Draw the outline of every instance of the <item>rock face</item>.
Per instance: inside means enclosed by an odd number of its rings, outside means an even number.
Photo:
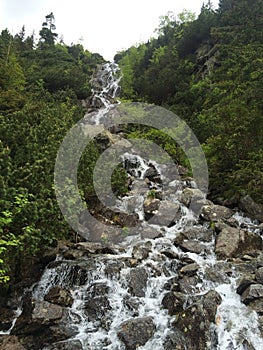
[[[120,325],[118,333],[118,337],[122,340],[126,347],[126,350],[136,350],[139,346],[143,346],[153,335],[155,331],[156,327],[151,317],[145,317],[143,318],[137,318],[131,319],[125,322]]]
[[[244,231],[233,227],[228,226],[224,228],[219,234],[216,240],[216,244],[215,251],[217,255],[221,258],[231,258],[246,254],[250,252],[256,251],[260,251],[262,248],[262,239],[257,235],[253,233]]]

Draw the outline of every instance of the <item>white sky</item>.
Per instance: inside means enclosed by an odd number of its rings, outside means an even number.
[[[46,15],[53,11],[55,17],[56,31],[59,35],[59,37],[63,34],[64,41],[67,45],[81,43],[87,49],[92,52],[98,52],[106,59],[111,60],[118,51],[147,40],[153,36],[154,29],[158,27],[160,15],[164,15],[169,11],[173,11],[176,15],[184,9],[190,10],[198,14],[201,8],[203,2],[207,3],[207,0],[131,0],[127,1],[123,0],[75,0],[71,1],[63,0],[0,0],[0,30],[7,28],[13,35],[19,32],[24,24],[28,35],[32,34],[33,30],[38,34]],[[217,6],[218,0],[213,0],[212,3]]]

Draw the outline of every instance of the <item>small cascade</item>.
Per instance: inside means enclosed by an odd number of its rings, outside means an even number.
[[[103,241],[95,243],[83,242],[69,245],[60,250],[56,260],[48,264],[39,282],[32,286],[32,298],[34,305],[45,305],[46,300],[52,301],[48,304],[54,308],[55,301],[47,297],[55,286],[59,286],[61,292],[70,294],[72,301],[63,307],[63,315],[60,327],[58,319],[52,323],[49,331],[52,335],[57,326],[64,330],[56,333],[49,341],[41,339],[41,347],[32,345],[29,349],[53,350],[57,349],[96,350],[172,350],[176,349],[193,350],[258,350],[262,348],[263,340],[260,328],[260,311],[263,295],[258,297],[247,289],[252,285],[257,287],[257,293],[261,294],[263,287],[260,272],[263,265],[263,256],[259,249],[262,235],[262,227],[241,214],[208,201],[191,178],[181,179],[177,172],[170,181],[167,175],[171,170],[152,159],[146,159],[130,150],[122,155],[123,166],[130,178],[130,192],[124,197],[118,199],[115,205],[116,212],[137,213],[140,223],[135,231],[126,226],[122,227],[123,239],[118,243]],[[92,108],[87,113],[85,117],[87,124],[99,124],[104,121],[110,109],[114,107],[120,76],[118,65],[106,63],[97,73],[93,81],[93,93],[90,104]],[[229,231],[229,236],[235,236],[237,248],[233,253],[226,251],[224,245],[219,244],[223,234]],[[200,216],[190,210],[189,199],[197,196],[202,206]],[[242,245],[243,232],[250,237],[246,246]],[[23,334],[19,327],[14,326],[14,334]],[[254,247],[250,254],[246,253],[249,243]],[[34,314],[38,326],[43,320]]]

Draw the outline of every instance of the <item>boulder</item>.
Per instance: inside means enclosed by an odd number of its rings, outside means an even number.
[[[179,243],[175,244],[178,245],[180,247],[183,252],[190,252],[198,254],[200,254],[205,251],[206,246],[202,243],[196,240],[184,240]],[[177,242],[176,240],[175,243]]]
[[[111,308],[107,295],[109,288],[105,283],[95,283],[88,288],[87,293],[87,300],[86,298],[84,309],[85,309],[85,313],[89,318],[89,319],[93,321],[100,320],[104,317]]]
[[[1,335],[0,338],[0,350],[26,350],[24,346],[20,343],[18,338],[15,336],[5,335]]]
[[[249,304],[252,300],[263,298],[263,285],[261,284],[251,284],[242,294],[241,299],[245,304]]]
[[[154,215],[148,219],[148,222],[155,225],[171,227],[172,226],[182,217],[182,213],[180,209],[180,205],[176,203],[166,200],[162,201],[161,201],[160,205]]]
[[[158,210],[161,203],[161,200],[154,198],[149,197],[147,198],[146,198],[143,204],[144,211],[146,220],[150,218],[155,214],[156,214]]]
[[[187,265],[186,265],[180,269],[179,274],[180,275],[195,276],[199,269],[199,265],[196,263],[192,263]]]
[[[175,329],[174,331],[169,333],[165,339],[164,344],[164,350],[183,350],[190,349],[192,350],[191,343],[189,339],[185,338],[184,333],[179,330]]]
[[[261,237],[253,233],[244,231],[230,226],[225,226],[217,237],[216,240],[215,251],[218,257],[223,258],[232,258],[262,249],[262,241]]]
[[[182,193],[179,199],[185,206],[189,208],[190,207],[194,212],[199,214],[200,211],[203,205],[204,205],[207,203],[205,194],[200,190],[195,188],[185,188],[182,192]]]
[[[139,246],[134,246],[132,252],[132,257],[137,260],[144,260],[148,257],[149,253],[149,249],[145,248],[147,247]]]
[[[240,201],[239,205],[241,210],[242,210],[252,218],[260,221],[263,222],[263,205],[255,202],[254,201],[248,194],[240,199]]]
[[[34,306],[32,314],[32,322],[39,325],[50,325],[61,319],[62,319],[63,313],[63,309],[61,306],[52,304],[48,302],[44,301],[42,302],[37,302]]]
[[[201,215],[204,220],[211,222],[216,222],[222,220],[228,220],[234,213],[232,210],[226,207],[218,205],[212,204],[210,205],[204,205],[202,208]]]
[[[54,304],[56,304],[61,306],[68,307],[72,306],[73,302],[73,299],[69,291],[60,287],[61,286],[55,286],[53,287],[52,287],[46,295],[45,294],[44,300]]]
[[[135,350],[139,347],[145,345],[147,342],[153,335],[155,331],[156,327],[151,317],[144,317],[142,318],[134,318],[126,321],[122,323],[119,327],[117,334],[119,338],[125,345],[127,350]]]
[[[187,296],[184,294],[179,292],[173,291],[166,293],[162,301],[162,304],[164,308],[168,310],[169,315],[175,315],[182,311],[183,311]]]
[[[212,348],[207,346],[211,341],[211,323],[215,322],[216,312],[217,314],[217,308],[220,304],[222,300],[220,295],[215,291],[211,290],[203,296],[202,296],[191,305],[185,310],[180,313],[177,318],[173,325],[175,329],[180,331],[191,345],[187,349],[196,350]]]
[[[144,239],[154,239],[162,237],[164,235],[161,232],[156,229],[152,227],[149,226],[142,229],[144,230],[141,233],[141,238]]]
[[[128,279],[129,290],[132,295],[135,296],[140,297],[144,297],[145,295],[145,290],[147,282],[148,276],[146,269],[142,267],[137,267],[139,268],[134,268],[130,271]]]

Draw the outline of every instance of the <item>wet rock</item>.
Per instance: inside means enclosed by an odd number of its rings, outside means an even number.
[[[250,302],[249,302],[248,306],[258,313],[259,315],[263,315],[263,299],[261,296],[261,298],[253,300]],[[263,326],[263,321],[262,323],[262,328]],[[263,331],[263,328],[262,329]]]
[[[178,243],[178,244],[184,240],[195,240],[201,242],[211,242],[213,238],[213,231],[210,229],[206,229],[206,228],[202,226],[197,226],[199,227],[191,227],[184,231],[179,233],[176,239],[176,240]]]
[[[121,269],[125,266],[124,262],[118,259],[114,260],[108,260],[105,265],[106,265],[104,271],[106,275],[111,277],[115,276],[115,277],[119,276]]]
[[[85,303],[84,310],[85,308],[85,313],[91,321],[101,320],[107,313],[111,308],[108,298],[105,296],[99,296],[92,298],[88,299]]]
[[[217,309],[221,302],[221,296],[215,291],[210,291],[200,298],[186,309],[179,314],[174,324],[175,329],[179,330],[190,343],[189,349],[194,350],[207,349],[212,347],[207,344],[211,343],[211,323],[215,322],[215,318]]]
[[[84,305],[85,312],[89,319],[93,321],[100,320],[104,317],[111,308],[107,295],[109,288],[105,283],[95,283],[88,288],[87,293],[87,298],[85,302],[85,307]]]
[[[179,199],[185,206],[190,207],[191,205],[191,209],[195,212],[199,212],[201,210],[202,206],[206,204],[206,200],[205,195],[203,192],[198,189],[194,188],[185,188],[182,193]]]
[[[175,315],[180,312],[183,311],[185,302],[186,302],[186,298],[185,294],[178,292],[172,291],[165,295],[162,301],[162,304],[164,308],[168,310],[169,315]]]
[[[151,317],[144,317],[142,318],[134,318],[123,322],[120,326],[117,334],[119,338],[125,345],[127,350],[136,350],[140,346],[142,346],[146,344],[148,340],[152,337],[155,331],[156,327]]]
[[[150,165],[148,169],[146,171],[144,175],[144,178],[148,178],[150,181],[154,182],[161,183],[160,175],[157,170],[154,166]]]
[[[242,210],[254,219],[256,219],[262,222],[263,222],[263,205],[256,203],[249,195],[245,195],[247,196],[242,197],[240,201],[239,205],[241,209]]]
[[[241,299],[245,304],[249,304],[252,300],[256,299],[263,298],[263,285],[261,284],[251,284],[242,294]]]
[[[43,350],[83,350],[83,348],[80,341],[78,340],[66,340],[68,341],[56,343],[49,346],[43,348]],[[87,350],[91,350],[89,347],[88,349],[84,349]]]
[[[132,253],[132,257],[135,259],[139,260],[143,260],[147,258],[149,254],[149,249],[145,248],[147,247],[135,246],[133,249]]]
[[[185,338],[184,333],[179,330],[175,329],[174,331],[169,334],[168,335],[166,338],[164,342],[164,350],[185,350],[187,349],[192,350],[191,344],[189,339]]]
[[[144,297],[145,295],[145,290],[147,282],[148,276],[147,272],[144,268],[140,267],[132,269],[131,270],[129,274],[129,280],[128,285],[129,283],[129,289],[132,295],[139,297]]]
[[[15,336],[5,335],[1,335],[0,338],[0,350],[26,350],[26,348],[20,343],[18,338]]]
[[[61,286],[55,286],[53,287],[52,287],[46,295],[45,294],[44,300],[54,304],[56,304],[61,306],[68,307],[72,306],[73,302],[73,299],[69,291],[60,287]]]
[[[223,206],[217,205],[211,204],[213,205],[204,205],[202,209],[201,215],[204,220],[211,222],[215,222],[221,220],[225,220],[230,219],[230,217],[235,213],[230,209],[228,208]]]
[[[237,292],[240,295],[242,295],[245,290],[252,284],[255,284],[255,280],[254,282],[251,278],[247,277],[243,277],[238,283]]]
[[[140,304],[139,299],[135,297],[129,297],[127,296],[124,300],[125,305],[127,306],[129,310],[133,312],[132,316],[135,317],[139,316],[139,312],[138,312]]]
[[[144,239],[154,239],[162,237],[164,235],[161,232],[156,229],[149,226],[150,227],[145,227],[141,233],[141,238]]]
[[[256,250],[262,250],[262,239],[257,235],[253,233],[244,231],[233,227],[228,226],[223,228],[219,235],[217,236],[215,250],[216,254],[221,258],[231,258],[246,254],[250,252],[254,252]]]
[[[261,267],[257,269],[256,272],[256,280],[259,284],[263,284],[263,267]]]
[[[183,293],[190,294],[198,291],[196,285],[201,282],[199,278],[196,276],[183,276],[183,278],[179,279],[179,281],[180,291]]]
[[[37,302],[34,307],[32,314],[32,322],[36,324],[43,325],[48,325],[52,324],[56,321],[61,319],[63,315],[63,309],[61,306],[52,304],[48,302],[44,301],[42,302]]]
[[[205,251],[206,247],[206,246],[198,241],[190,240],[184,240],[179,243],[176,239],[175,243],[178,243],[175,245],[177,245],[181,248],[183,252],[190,252],[198,254],[200,254]]]
[[[197,273],[199,269],[199,265],[196,263],[191,263],[193,264],[189,264],[181,268],[179,272],[180,275],[192,276],[196,274]]]
[[[181,210],[180,209],[180,205],[173,202],[167,201],[169,200],[164,200],[163,202],[162,200],[157,212],[147,221],[151,224],[170,227],[174,225],[182,216]]]
[[[1,308],[0,306],[0,330],[2,331],[6,331],[11,328],[14,317],[15,316],[14,311],[6,308]]]
[[[86,255],[84,251],[74,250],[76,249],[70,249],[66,251],[65,251],[63,255],[65,259],[70,260],[78,260],[82,258],[82,257]]]
[[[161,202],[159,199],[155,198],[147,197],[143,204],[143,206],[146,220],[150,219],[154,214],[156,214],[159,208]]]

